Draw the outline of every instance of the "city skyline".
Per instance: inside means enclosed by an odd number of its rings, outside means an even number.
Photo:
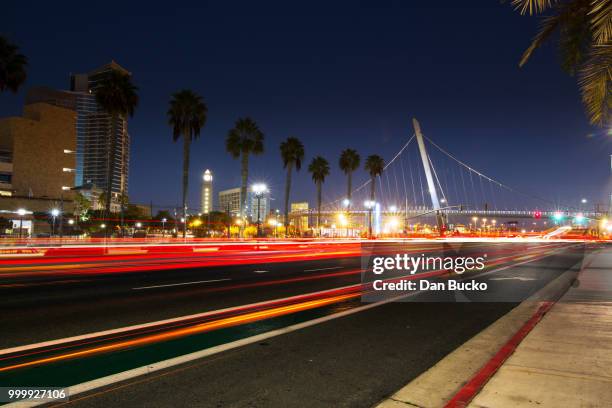
[[[0,111],[3,116],[19,113],[24,94],[31,86],[42,85],[61,88],[71,70],[87,71],[112,58],[131,69],[135,83],[141,90],[141,104],[130,124],[132,143],[130,197],[133,202],[153,202],[161,207],[180,203],[180,145],[171,143],[171,131],[164,114],[171,93],[182,87],[192,87],[202,95],[211,109],[200,140],[193,143],[190,178],[196,181],[207,167],[214,171],[217,192],[239,184],[239,165],[223,149],[226,134],[237,117],[250,114],[260,125],[266,136],[264,156],[252,158],[250,182],[266,182],[275,197],[280,197],[284,182],[278,144],[289,135],[304,140],[307,160],[321,154],[331,163],[331,174],[324,186],[324,198],[339,199],[345,189],[344,176],[336,165],[341,149],[356,148],[363,157],[375,153],[390,159],[411,136],[410,119],[414,115],[422,122],[424,133],[482,171],[518,189],[539,194],[562,205],[571,205],[585,195],[590,202],[606,204],[606,182],[609,178],[608,137],[603,129],[588,127],[572,77],[567,79],[557,66],[553,46],[540,49],[528,66],[520,70],[516,63],[537,22],[496,4],[489,7],[437,10],[438,17],[451,26],[444,33],[425,40],[425,46],[409,41],[423,23],[417,17],[430,21],[427,8],[366,7],[345,9],[354,19],[340,22],[346,33],[341,34],[329,24],[345,8],[332,6],[327,17],[305,13],[287,15],[297,26],[292,30],[277,21],[272,27],[288,28],[289,39],[277,39],[272,28],[259,34],[260,38],[251,40],[253,62],[239,79],[234,74],[240,65],[236,57],[221,48],[236,39],[220,37],[210,44],[216,58],[197,55],[186,50],[168,51],[168,56],[179,58],[173,66],[142,50],[118,44],[114,33],[85,53],[71,54],[79,42],[62,50],[52,65],[43,41],[33,44],[35,29],[44,29],[46,22],[38,20],[28,23],[34,31],[20,30],[20,24],[5,28],[7,35],[22,44],[22,49],[31,56],[30,78],[18,96],[5,94],[0,97]],[[315,187],[305,169],[294,175],[291,201],[314,201]],[[475,42],[468,56],[440,42],[446,34],[460,27],[456,44]],[[163,18],[155,8],[145,18],[129,7],[125,14],[135,20],[130,32],[136,35],[137,26]],[[270,73],[265,71],[266,62],[275,61],[274,53],[292,42],[300,45],[286,50],[286,64],[276,64]],[[200,183],[189,183],[189,208],[198,208]],[[323,33],[335,44],[346,43],[338,56],[323,44]],[[304,37],[308,18],[320,22],[321,31]],[[444,55],[423,60],[422,49],[434,46]],[[376,16],[371,26],[360,31],[359,23],[369,11]],[[499,47],[500,53],[478,60],[479,52],[492,46]],[[387,78],[368,76],[367,69],[376,66],[389,74]],[[494,38],[475,39],[481,29],[489,30]],[[488,13],[482,29],[474,27],[479,15]],[[368,179],[362,168],[355,173],[356,183]],[[493,90],[498,74],[507,80],[497,91]],[[151,192],[148,183],[153,178],[159,188]],[[399,14],[413,23],[399,25]],[[457,85],[458,75],[471,85]],[[167,34],[180,41],[185,33]],[[102,24],[102,16],[93,16],[93,23]],[[16,7],[13,25],[21,19]],[[370,81],[362,90],[360,77]],[[570,165],[556,166],[560,157]],[[503,130],[492,124],[502,120]],[[212,15],[222,10],[208,8]],[[271,118],[282,111],[282,119]],[[394,28],[382,29],[386,22]]]
[[[612,334],[612,22],[612,0],[500,0],[417,2],[380,0],[309,2],[105,2],[98,3],[56,2],[8,2],[0,35],[0,294],[0,403],[8,406],[139,407],[386,408],[404,406],[441,408],[607,406],[612,399],[610,338]]]

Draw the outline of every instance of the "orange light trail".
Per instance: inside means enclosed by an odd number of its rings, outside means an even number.
[[[0,372],[4,372],[37,365],[57,362],[72,358],[88,356],[99,353],[115,351],[135,346],[141,346],[160,341],[165,341],[187,335],[191,335],[238,325],[285,315],[344,301],[360,296],[360,292],[336,296],[324,299],[314,300],[291,305],[246,314],[222,319],[216,321],[199,324],[195,326],[173,330],[169,332],[146,336],[141,338],[123,341],[116,343],[63,354],[30,361],[0,368]]]

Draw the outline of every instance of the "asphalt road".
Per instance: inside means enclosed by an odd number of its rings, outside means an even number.
[[[388,303],[253,344],[230,350],[146,376],[73,397],[70,406],[119,406],[285,407],[370,406],[396,390],[513,308],[521,299],[557,277],[582,259],[580,250],[568,250],[536,260],[511,261],[480,275],[471,274],[462,278],[487,282],[492,289],[482,298],[463,297],[461,302],[433,297],[429,292],[408,297],[409,302]],[[169,277],[168,271],[105,276],[57,285],[32,285],[2,289],[0,324],[6,335],[0,336],[0,347],[9,347],[178,316],[358,284],[361,278],[359,270],[363,261],[358,256],[302,262],[280,262],[267,264],[185,269]],[[234,330],[234,335],[244,338],[251,334],[296,323],[291,318],[281,317],[247,324]],[[320,308],[298,313],[300,321],[357,308],[363,305],[357,297]],[[508,246],[473,245],[463,251],[523,255],[529,253],[526,249],[506,251]],[[96,356],[97,364],[113,365],[113,361],[139,360],[129,355],[139,352],[131,349],[106,356]],[[148,355],[177,355],[188,352],[186,343],[169,343],[165,348],[149,349]],[[215,332],[201,334],[196,339],[205,343]],[[58,365],[57,374],[69,369]],[[200,280],[215,280],[215,282],[192,283]],[[45,375],[55,372],[52,365]]]

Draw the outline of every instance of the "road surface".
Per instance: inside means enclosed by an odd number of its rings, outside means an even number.
[[[101,387],[72,396],[69,406],[257,406],[340,406],[369,407],[398,389],[517,305],[520,301],[570,269],[579,268],[585,249],[583,245],[550,243],[518,244],[484,242],[464,244],[460,253],[488,253],[486,270],[453,277],[487,283],[490,289],[484,298],[440,301],[429,292],[414,293],[399,302],[362,303],[362,295],[369,289],[360,283],[364,259],[359,248],[326,248],[322,250],[280,250],[231,254],[231,260],[209,257],[198,265],[169,269],[165,259],[161,270],[156,270],[155,260],[147,259],[148,268],[112,271],[108,264],[125,265],[125,261],[96,260],[89,264],[87,259],[54,262],[52,267],[39,259],[25,267],[12,259],[0,267],[0,324],[4,331],[0,339],[0,381],[1,385],[72,386],[106,378]],[[439,244],[421,243],[386,243],[378,249],[384,252],[441,253]],[[182,358],[194,355],[180,364],[162,364],[158,371],[121,380],[120,373]],[[177,264],[193,260],[193,255],[175,256]],[[448,280],[449,274],[442,271],[431,279]],[[64,274],[75,264],[79,265],[76,273]]]

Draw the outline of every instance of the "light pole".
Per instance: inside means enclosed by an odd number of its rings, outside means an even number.
[[[51,210],[52,220],[52,227],[51,236],[53,237],[55,234],[55,224],[56,218],[59,214],[60,216],[60,211],[57,209],[55,208]]]
[[[17,214],[18,214],[20,218],[19,217],[20,222],[19,227],[19,236],[20,240],[22,238],[23,222],[23,217],[27,214],[27,210],[21,208],[17,210]]]
[[[275,238],[278,238],[278,232],[279,218],[280,210],[278,209],[275,210],[276,215],[275,218],[276,218],[275,225]]]
[[[267,187],[264,183],[260,183],[252,185],[252,191],[254,192],[257,199],[257,237],[261,237],[261,209],[260,207],[261,199],[267,191]]]
[[[165,224],[167,221],[167,219],[166,218],[162,218],[162,238],[166,237],[165,236]]]
[[[368,238],[372,238],[372,210],[376,203],[372,200],[366,200],[364,204],[365,206],[368,210]]]

